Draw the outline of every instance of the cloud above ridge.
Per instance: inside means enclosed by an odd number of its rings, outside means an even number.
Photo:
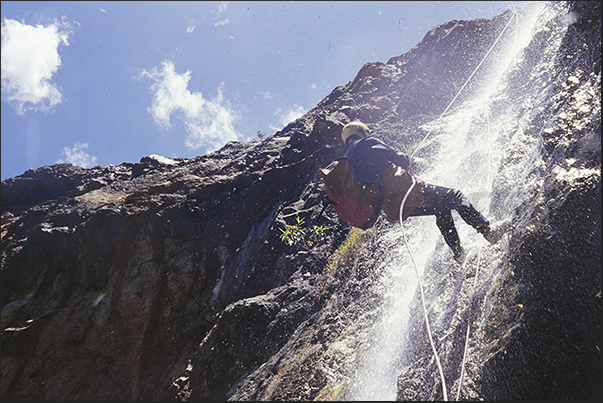
[[[304,115],[306,111],[304,107],[296,104],[293,104],[288,111],[284,112],[281,108],[277,108],[274,114],[275,116],[279,117],[278,126],[270,125],[271,129],[277,130],[281,129],[298,118]]]
[[[72,148],[64,147],[63,153],[66,159],[60,159],[55,163],[68,163],[79,166],[85,168],[93,167],[97,165],[97,161],[96,157],[92,156],[85,151],[88,149],[89,144],[76,142]]]
[[[51,83],[52,77],[62,64],[57,48],[62,44],[68,46],[68,39],[71,29],[67,23],[58,21],[45,27],[41,25],[32,26],[12,19],[6,19],[1,22],[1,73],[2,99],[14,105],[18,114],[23,115],[26,110],[37,110],[48,111],[61,102],[62,95],[57,86]]]
[[[238,117],[223,96],[223,83],[218,87],[216,98],[206,100],[200,92],[192,92],[187,88],[191,77],[190,70],[182,74],[177,74],[173,62],[167,60],[162,63],[161,68],[155,67],[149,71],[143,70],[139,76],[147,77],[154,81],[150,88],[154,94],[152,104],[148,111],[159,126],[166,129],[171,127],[171,114],[178,114],[185,126],[188,135],[184,143],[188,149],[195,149],[206,147],[208,151],[216,150],[229,141],[237,141],[239,137],[232,124]]]

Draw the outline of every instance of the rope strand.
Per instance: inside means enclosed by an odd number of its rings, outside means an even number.
[[[417,277],[421,298],[424,317],[429,340],[439,372],[441,380],[443,393],[443,400],[448,401],[446,383],[443,371],[437,351],[433,339],[427,313],[422,282],[418,269],[404,230],[403,217],[403,210],[406,200],[416,183],[414,177],[411,176],[413,181],[412,184],[406,193],[401,203],[399,217],[404,241],[412,261]],[[439,119],[443,117],[478,70],[498,42],[517,13],[516,10],[500,33],[495,41],[471,74],[440,116]],[[468,349],[468,344],[470,332],[470,323],[468,323],[466,332],[464,349],[458,390],[456,396],[458,402],[464,380],[465,370],[465,365]],[[481,257],[482,247],[479,248],[476,270],[472,287],[476,288]],[[423,144],[433,130],[429,130],[425,136],[410,155],[411,159],[416,152]],[[488,122],[488,132],[490,132],[489,121]]]
[[[411,258],[417,276],[420,292],[425,322],[429,340],[436,362],[440,375],[442,383],[443,396],[443,400],[447,402],[447,389],[442,367],[439,358],[433,339],[427,313],[421,277],[416,264],[404,230],[403,219],[403,210],[406,200],[416,183],[415,179],[411,175],[412,179],[412,183],[405,195],[401,203],[399,217],[404,241]]]
[[[458,401],[460,396],[460,394],[464,380],[465,369],[465,365],[468,349],[468,344],[470,332],[471,323],[469,322],[467,326],[465,339],[465,343],[462,361],[461,366],[461,374],[459,380],[459,384],[455,400]],[[480,263],[481,257],[482,248],[481,245],[478,253],[478,257],[476,265],[476,272],[474,277],[473,286],[475,288],[477,284],[477,280]]]
[[[503,34],[509,25],[513,18],[517,13],[515,10],[514,13],[509,20],[495,41],[471,74],[445,109],[442,113],[438,119],[441,119],[444,115],[450,108],[453,103],[458,97],[462,91],[472,78],[483,63]],[[410,155],[411,159],[419,148],[420,149],[422,145],[434,129],[428,130],[428,132]]]

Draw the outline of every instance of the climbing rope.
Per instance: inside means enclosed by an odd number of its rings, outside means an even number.
[[[462,86],[443,112],[438,119],[441,119],[451,106],[458,97],[462,91],[469,82],[486,59],[509,25],[510,23],[516,15],[518,11],[514,11],[513,15],[511,17],[495,41],[471,74],[466,81]],[[419,148],[420,149],[422,145],[433,130],[431,128],[414,150],[410,155],[411,159]]]
[[[439,372],[442,384],[443,400],[447,402],[447,390],[445,378],[438,354],[434,343],[428,318],[424,295],[423,287],[420,275],[404,230],[403,217],[403,210],[406,200],[416,183],[412,176],[413,182],[404,197],[401,203],[399,217],[404,241],[412,261],[417,277],[421,298],[424,317],[429,340]],[[498,42],[517,13],[515,10],[514,12],[490,48],[486,53],[480,62],[439,117],[440,120],[445,114],[481,66]],[[458,390],[456,396],[456,400],[459,400],[461,388],[464,380],[465,368],[470,330],[470,323],[468,323],[466,332],[464,349]],[[482,249],[480,245],[476,267],[476,271],[472,287],[476,288]],[[432,128],[424,137],[411,154],[411,159],[416,152],[423,144],[433,130]],[[490,135],[489,124],[488,120],[488,135]]]
[[[468,349],[468,345],[470,332],[470,328],[471,324],[468,316],[468,322],[466,332],[464,349],[461,367],[461,373],[459,379],[459,384],[455,400],[458,401],[460,397],[460,394],[464,380],[465,369],[465,365]],[[482,248],[481,245],[478,253],[478,257],[476,265],[476,271],[474,277],[473,286],[474,290],[477,285],[477,280],[479,269],[481,257]]]
[[[463,356],[461,364],[461,373],[459,379],[459,383],[457,392],[455,400],[458,401],[460,397],[460,394],[464,380],[466,357],[467,359],[468,345],[470,332],[471,322],[468,320],[465,339],[465,343],[464,347]],[[481,258],[482,246],[480,246],[477,259],[476,266],[473,283],[473,289],[477,288],[477,280],[479,271],[480,263]],[[487,182],[490,182],[491,166],[491,153],[489,149],[488,156],[488,167],[486,175],[487,179]],[[488,145],[490,145],[491,132],[490,130],[489,115],[486,111],[487,129],[487,133]],[[470,318],[470,315],[467,316]]]
[[[405,195],[401,203],[399,216],[400,224],[404,241],[410,256],[417,275],[418,283],[420,291],[424,317],[429,340],[436,362],[440,375],[442,383],[443,395],[443,400],[447,402],[447,391],[445,379],[437,351],[434,343],[428,318],[424,295],[423,287],[420,274],[417,267],[404,230],[403,219],[403,210],[406,200],[416,183],[415,178],[411,176],[412,178],[412,183]]]
[[[464,350],[461,365],[461,375],[460,373],[458,388],[455,400],[459,402],[460,394],[464,381],[466,358],[467,360],[468,347],[471,324],[472,323],[468,320],[466,332]],[[477,259],[473,285],[474,292],[476,290],[482,250],[483,248],[481,245],[478,252],[478,257]],[[487,183],[490,182],[491,168],[491,153],[489,149],[488,156]],[[489,114],[490,113],[486,112],[488,139],[488,145],[490,148],[490,142],[491,136]],[[515,12],[505,27],[508,26],[512,19],[516,16],[516,12]],[[518,18],[516,18],[516,27],[515,36],[517,36],[517,32]]]

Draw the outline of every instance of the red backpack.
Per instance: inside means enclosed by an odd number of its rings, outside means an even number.
[[[364,185],[356,182],[353,167],[346,154],[336,159],[325,168],[320,168],[321,176],[326,188],[327,196],[342,220],[355,227],[365,229],[372,227],[378,218],[382,208],[389,222],[399,222],[400,205],[406,196],[402,220],[406,219],[414,211],[416,207],[423,203],[423,183],[419,178],[414,178],[404,169],[393,164],[384,170],[380,178],[370,185]]]
[[[366,185],[357,184],[355,180],[354,170],[348,158],[345,156],[336,159],[329,165],[325,168],[320,168],[321,177],[325,185],[327,195],[342,220],[355,227],[365,229],[372,227],[378,217],[383,201],[382,193],[380,191],[380,185],[377,181],[370,186]]]

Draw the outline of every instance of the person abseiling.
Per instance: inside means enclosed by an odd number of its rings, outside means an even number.
[[[353,168],[356,181],[360,184],[370,186],[379,183],[380,192],[385,193],[381,206],[389,222],[400,222],[399,214],[402,197],[409,188],[409,184],[403,185],[400,179],[404,173],[409,177],[408,169],[412,163],[411,158],[388,145],[378,138],[371,136],[368,127],[363,123],[356,121],[347,124],[342,128],[341,139],[347,147],[345,154]],[[491,243],[496,243],[501,237],[504,230],[502,226],[496,230],[492,230],[489,221],[472,205],[464,194],[458,190],[422,182],[419,178],[414,178],[416,185],[415,193],[419,192],[421,197],[408,198],[405,203],[403,219],[409,216],[421,216],[434,215],[436,219],[436,224],[452,252],[456,261],[462,264],[466,256],[466,252],[462,246],[452,215],[452,210],[456,210],[463,220],[483,235],[485,239]],[[407,204],[411,198],[415,202]],[[410,211],[405,211],[408,206]]]

